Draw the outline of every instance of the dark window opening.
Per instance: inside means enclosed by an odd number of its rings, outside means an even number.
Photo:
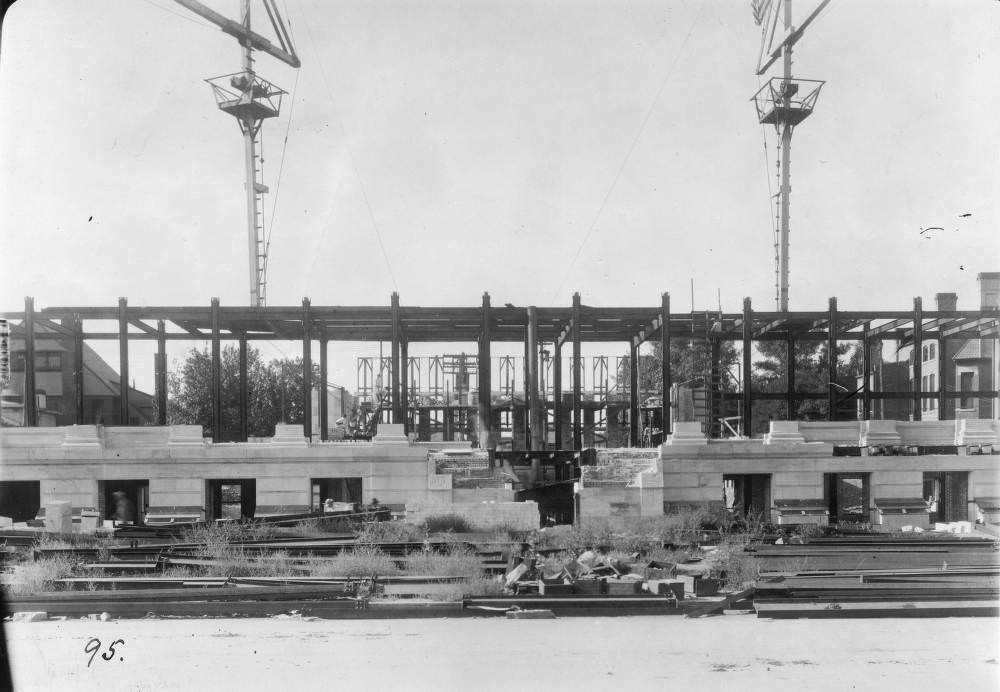
[[[220,519],[240,520],[253,517],[256,509],[256,479],[214,479],[206,481],[207,518],[211,520]]]
[[[973,390],[975,373],[973,372],[962,372],[960,375],[960,390],[962,394],[960,401],[960,408],[972,408],[971,399],[965,394]]]
[[[322,511],[328,501],[331,506],[331,511],[346,511],[349,504],[352,511],[360,507],[362,503],[362,477],[344,477],[342,478],[327,478],[311,479],[311,506],[313,511]]]
[[[841,474],[826,474],[826,491],[831,523],[864,523],[870,520],[869,508],[870,504],[870,489],[869,474],[861,473],[845,473]]]
[[[733,474],[723,476],[723,497],[726,509],[735,514],[743,516],[753,515],[765,518],[769,517],[771,503],[770,494],[770,484],[771,478],[769,474]]]
[[[112,520],[120,524],[143,524],[149,505],[149,480],[106,480],[99,482],[99,497],[100,505],[98,509],[103,520]]]
[[[929,519],[931,523],[939,522],[946,523],[956,521],[963,521],[968,519],[968,486],[969,472],[924,472],[923,477],[923,498],[928,501],[930,508]]]
[[[11,518],[13,522],[26,522],[36,518],[40,505],[40,481],[2,481],[0,485],[0,516],[5,516]]]

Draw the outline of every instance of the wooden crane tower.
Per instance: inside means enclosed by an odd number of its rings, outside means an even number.
[[[792,50],[805,30],[831,0],[821,0],[799,27],[792,25],[792,0],[752,0],[751,5],[756,23],[762,26],[762,37],[756,74],[761,77],[778,58],[783,58],[783,76],[770,79],[753,97],[760,123],[774,125],[781,143],[779,202],[779,228],[776,246],[777,279],[776,284],[776,299],[778,310],[784,312],[789,310],[789,227],[791,140],[794,128],[811,114],[824,82],[815,80],[792,79]],[[783,26],[784,38],[780,37],[778,30],[779,20]]]
[[[260,50],[296,68],[301,65],[284,22],[273,0],[261,0],[280,45],[275,45],[265,37],[251,29],[251,0],[240,0],[240,21],[231,20],[195,0],[174,0],[179,4],[216,25],[224,32],[236,38],[242,47],[242,69],[238,72],[208,79],[219,109],[235,117],[243,134],[245,153],[246,192],[250,293],[250,306],[259,307],[266,303],[266,278],[268,247],[264,236],[263,207],[263,195],[269,191],[263,181],[262,160],[260,154],[260,131],[263,120],[278,116],[285,91],[258,76],[254,69],[253,50]]]

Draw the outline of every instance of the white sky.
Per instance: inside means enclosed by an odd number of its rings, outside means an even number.
[[[768,177],[774,177],[775,133],[758,125],[752,105],[759,34],[745,0],[628,2],[283,0],[302,66],[280,117],[265,123],[265,172],[275,207],[267,303],[293,306],[309,295],[314,305],[387,304],[393,289],[410,305],[477,305],[488,290],[495,304],[569,305],[574,290],[592,305],[658,305],[661,292],[670,291],[675,312],[690,308],[693,277],[696,306],[737,311],[746,295],[758,310],[774,309],[774,269]],[[218,111],[203,79],[240,69],[237,42],[169,0],[19,0],[4,20],[0,58],[0,307],[18,311],[29,294],[38,306],[111,305],[126,295],[131,305],[244,304],[248,301],[242,140],[234,119]],[[838,296],[840,309],[908,309],[918,294],[932,310],[935,291],[958,292],[960,309],[978,308],[977,272],[1000,270],[1000,89],[1000,3],[981,0],[833,0],[795,49],[795,76],[827,81],[813,116],[797,129],[793,142],[791,217],[791,310],[825,309],[828,296]],[[291,91],[297,71],[259,53],[257,73]],[[152,381],[151,349],[135,346],[131,372],[141,386]],[[334,355],[331,378],[353,388],[353,360]],[[238,0],[205,3],[235,17]],[[280,188],[276,179],[286,127],[289,133]],[[260,3],[255,2],[257,28],[270,35]],[[800,0],[794,12],[799,21],[817,0]],[[101,349],[117,367],[117,344]],[[771,163],[765,164],[762,132],[766,132]],[[921,235],[931,225],[945,231]]]

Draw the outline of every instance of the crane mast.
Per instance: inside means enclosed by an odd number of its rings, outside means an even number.
[[[266,303],[266,278],[268,249],[264,231],[263,195],[269,191],[263,180],[263,172],[260,135],[263,120],[278,116],[285,91],[258,76],[254,68],[253,50],[265,52],[296,68],[301,65],[281,16],[273,0],[261,0],[278,39],[279,47],[251,28],[251,0],[240,0],[240,22],[231,20],[195,0],[174,0],[179,4],[218,26],[225,32],[237,38],[241,47],[241,71],[205,80],[212,89],[218,108],[236,118],[244,140],[249,283],[250,305],[258,308]]]
[[[781,156],[779,166],[780,173],[776,281],[776,301],[778,310],[784,312],[789,310],[790,202],[791,187],[790,176],[792,135],[795,127],[811,114],[824,82],[816,80],[794,79],[792,75],[792,58],[793,46],[801,37],[805,29],[831,0],[822,0],[797,29],[792,23],[792,0],[752,0],[751,4],[755,20],[762,28],[761,50],[756,74],[761,77],[780,56],[783,60],[783,74],[768,81],[753,97],[760,124],[773,124],[780,139]],[[784,30],[784,38],[775,44],[779,20]]]

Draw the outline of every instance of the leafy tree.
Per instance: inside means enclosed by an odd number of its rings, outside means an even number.
[[[830,385],[826,342],[806,341],[795,341],[795,392],[815,393],[816,399],[796,401],[795,408],[789,415],[784,401],[754,400],[752,430],[754,434],[766,432],[769,420],[827,420],[829,408],[827,397]],[[786,371],[788,362],[786,344],[780,341],[759,341],[754,344],[761,358],[755,361],[752,376],[753,390],[757,392],[782,393],[787,389]],[[855,407],[853,395],[856,389],[857,349],[848,344],[837,344],[836,386],[837,398],[843,402],[835,417],[842,418],[849,415],[846,409]],[[844,356],[849,353],[850,357],[845,361]]]
[[[277,422],[304,423],[304,409],[302,359],[298,357],[267,362],[262,360],[259,350],[247,347],[248,410],[248,435],[253,436],[272,436]],[[207,348],[191,348],[181,360],[175,360],[168,376],[168,404],[167,419],[170,424],[201,424],[207,434],[213,434],[213,418],[211,388],[211,354]],[[223,428],[221,438],[227,440],[238,438],[240,409],[239,390],[239,351],[236,345],[230,344],[223,347],[220,356],[221,403]],[[318,381],[318,366],[313,363],[314,383]]]
[[[711,367],[711,343],[705,339],[684,340],[671,338],[670,349],[670,364],[672,384],[679,385],[702,387],[707,385]],[[658,393],[662,391],[662,346],[659,340],[655,340],[651,353],[639,355],[639,388],[641,393]],[[736,372],[739,359],[737,352],[731,341],[721,341],[720,346],[720,373],[723,391],[739,391],[739,382]],[[627,390],[629,379],[630,358],[626,356],[621,362],[618,374],[618,381],[621,389]]]

